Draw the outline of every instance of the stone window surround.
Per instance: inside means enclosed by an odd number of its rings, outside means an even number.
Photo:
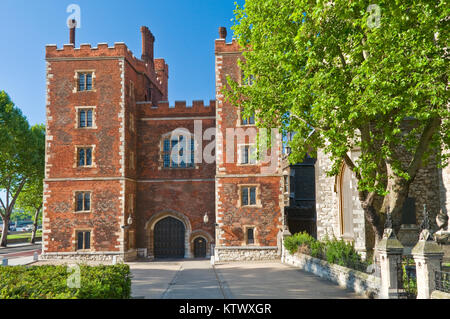
[[[135,170],[136,166],[136,156],[134,151],[130,151],[129,156],[128,164],[128,168],[131,170]]]
[[[130,80],[128,96],[132,98],[135,98],[135,86],[133,81],[131,80]]]
[[[242,124],[242,120],[241,115],[242,110],[241,108],[237,108],[237,115],[238,117],[236,123],[236,127],[256,127],[256,114],[254,115],[255,117],[255,124]]]
[[[73,238],[72,244],[74,244],[74,251],[79,252],[91,252],[95,250],[91,247],[93,247],[94,237],[93,229],[91,228],[76,228],[74,229]],[[80,232],[90,232],[90,248],[88,249],[78,249],[78,233]]]
[[[244,232],[245,236],[243,245],[246,246],[252,247],[254,246],[258,246],[259,244],[257,238],[258,231],[256,226],[254,225],[243,225]],[[249,244],[248,241],[248,231],[249,229],[253,229],[253,236],[254,242],[253,244]]]
[[[96,146],[94,145],[75,145],[75,149],[74,166],[72,167],[76,168],[87,169],[93,168],[97,168],[96,162],[95,159],[95,150]],[[78,166],[78,150],[81,148],[91,148],[92,150],[92,155],[91,153],[92,159],[92,164],[88,166],[87,165],[83,166]]]
[[[135,196],[134,194],[129,194],[128,211],[129,214],[133,214],[135,209],[135,204],[134,200]]]
[[[179,167],[164,167],[164,141],[168,139],[170,139],[174,131],[172,131],[162,135],[160,141],[160,152],[158,170],[190,170],[194,169],[196,170],[200,169],[198,164],[194,162],[194,166],[195,167],[187,167],[183,168]],[[196,149],[197,150],[201,149],[197,143],[194,138],[194,134],[188,131],[183,130],[184,135],[189,135],[192,140],[194,140],[194,153]],[[194,156],[194,160],[195,162],[195,154]]]
[[[96,92],[96,86],[95,84],[96,74],[94,69],[79,69],[75,70],[74,80],[75,82],[75,86],[73,90],[73,93],[79,93],[92,92]],[[82,73],[92,73],[92,89],[88,91],[87,90],[81,91],[78,90],[78,82],[79,74]]]
[[[135,231],[133,228],[132,230],[128,230],[128,251],[130,251],[134,249],[136,249],[136,242]]]
[[[239,184],[238,187],[239,194],[238,205],[237,207],[240,208],[262,208],[260,184]],[[242,205],[242,188],[244,188],[245,187],[256,187],[256,205]],[[250,193],[249,195],[249,200],[250,198]]]
[[[256,147],[255,144],[252,144],[248,143],[246,144],[238,144],[237,147],[237,154],[238,160],[236,165],[239,166],[256,166],[260,164],[259,162],[260,162],[256,157],[255,159],[255,163],[251,163],[250,158],[251,155],[249,151],[249,163],[241,163],[241,158],[242,160],[241,154],[242,156],[242,151],[245,146],[249,146],[254,148],[255,149],[255,153],[257,153]]]
[[[75,214],[88,214],[93,212],[93,191],[91,190],[77,190],[73,191],[73,205],[72,203],[73,210]],[[78,211],[76,210],[77,200],[77,194],[79,193],[90,193],[90,210],[88,211]]]
[[[96,114],[97,116],[96,106],[75,106],[75,117],[76,115],[75,124],[75,128],[78,129],[83,130],[87,130],[98,129],[98,128],[96,124]],[[79,111],[81,111],[82,110],[92,110],[92,127],[80,127],[79,124]]]
[[[129,121],[129,125],[131,132],[135,133],[136,129],[135,131],[135,118],[134,114],[130,113]]]

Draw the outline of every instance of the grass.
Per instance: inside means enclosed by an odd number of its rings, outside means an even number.
[[[8,235],[8,239],[31,239],[31,232],[27,233],[23,233],[11,235]],[[36,237],[41,237],[42,235],[42,231],[37,231],[36,233]]]

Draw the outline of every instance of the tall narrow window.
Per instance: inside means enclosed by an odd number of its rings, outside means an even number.
[[[90,72],[84,72],[82,73],[78,73],[78,91],[88,91],[92,90],[93,83],[92,80],[92,73]]]
[[[79,128],[89,128],[93,127],[93,110],[91,109],[81,109],[77,112],[79,112]]]
[[[76,212],[89,212],[91,208],[91,196],[90,192],[77,192],[76,195]]]
[[[241,188],[241,202],[242,206],[253,206],[257,204],[256,197],[256,187],[246,187],[246,186]]]
[[[340,202],[341,224],[341,231],[344,238],[350,239],[354,237],[353,212],[353,200],[352,196],[353,190],[352,171],[346,166],[344,166],[341,172],[340,181]]]
[[[80,231],[78,232],[77,233],[77,250],[89,250],[91,246],[91,232],[89,231]]]
[[[78,167],[85,167],[92,166],[92,148],[78,148]]]
[[[254,228],[248,228],[247,231],[247,244],[251,245],[255,243],[254,236]]]

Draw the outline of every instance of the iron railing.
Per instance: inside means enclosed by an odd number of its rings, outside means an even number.
[[[435,274],[435,280],[436,290],[442,291],[443,292],[450,293],[450,272],[442,271],[436,271]]]

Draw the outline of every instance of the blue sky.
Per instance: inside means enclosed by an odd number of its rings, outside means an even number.
[[[0,90],[5,90],[14,102],[24,113],[31,125],[45,122],[45,44],[55,44],[59,47],[69,42],[69,33],[66,22],[70,14],[65,11],[70,4],[77,4],[81,9],[81,28],[77,29],[76,40],[77,46],[82,43],[89,43],[95,46],[99,43],[105,42],[111,45],[115,42],[125,42],[135,56],[141,57],[141,43],[140,26],[147,25],[156,37],[155,50],[155,58],[165,58],[169,66],[169,99],[172,105],[176,100],[209,100],[215,98],[214,51],[214,41],[218,36],[218,26],[224,26],[229,29],[227,42],[231,40],[232,33],[231,28],[235,0],[130,0],[126,1],[82,0],[77,1],[49,0],[32,1],[26,0],[1,0],[0,15]],[[241,5],[245,0],[236,0]]]

